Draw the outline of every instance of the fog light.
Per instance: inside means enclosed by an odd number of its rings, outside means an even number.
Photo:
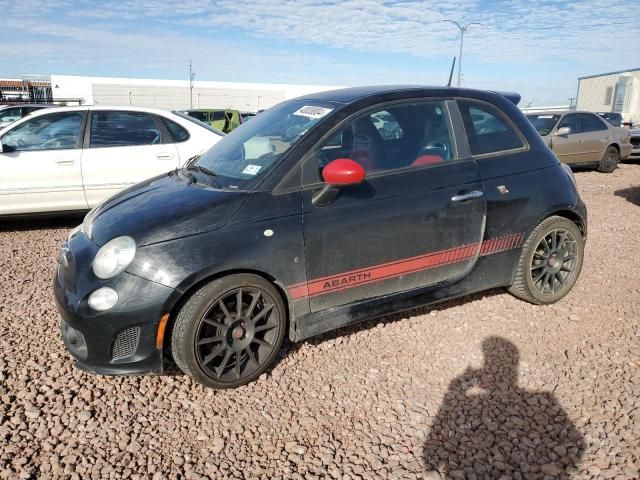
[[[110,309],[117,303],[118,299],[118,295],[116,291],[111,288],[107,287],[102,287],[95,291],[89,296],[88,300],[89,306],[95,310],[100,311],[104,311]]]

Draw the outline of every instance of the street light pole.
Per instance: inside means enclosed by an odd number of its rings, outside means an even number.
[[[190,108],[192,111],[193,107],[193,81],[195,77],[195,72],[192,72],[192,62],[193,61],[189,60],[189,81],[190,101]]]
[[[468,24],[462,27],[458,22],[449,19],[445,19],[441,21],[452,23],[456,25],[460,31],[460,45],[458,63],[458,71],[457,86],[460,87],[461,85],[461,78],[462,56],[463,48],[464,34],[468,29],[470,27],[474,25],[481,25],[480,23],[474,22]]]

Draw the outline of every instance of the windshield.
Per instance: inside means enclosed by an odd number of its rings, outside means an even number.
[[[530,114],[526,115],[529,120],[533,125],[541,136],[545,136],[549,134],[553,129],[559,120],[562,115],[536,114]]]
[[[255,117],[252,121],[241,125],[216,144],[194,164],[216,173],[215,183],[223,188],[246,190],[251,189],[305,134],[337,106],[331,104],[311,101],[294,100],[284,102]]]

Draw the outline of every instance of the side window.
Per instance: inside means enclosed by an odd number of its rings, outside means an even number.
[[[370,119],[378,131],[383,140],[402,139],[403,133],[401,126],[392,114],[385,110],[370,115]]]
[[[581,133],[582,131],[578,118],[576,114],[569,114],[563,118],[557,128],[569,127],[571,130],[571,134]]]
[[[586,114],[578,114],[581,124],[583,132],[591,132],[607,130],[608,129],[604,123],[601,119],[594,115],[584,113]]]
[[[211,112],[211,120],[214,121],[218,121],[225,120],[225,112],[223,111],[213,111],[215,112]]]
[[[479,155],[511,150],[523,147],[523,142],[517,133],[498,111],[496,108],[489,105],[466,101],[459,101],[458,103],[467,134],[472,155]]]
[[[21,111],[20,107],[15,107],[0,111],[0,123],[8,122],[12,122],[16,121],[21,118]]]
[[[349,158],[361,164],[367,174],[411,167],[418,167],[445,162],[456,158],[455,149],[448,114],[443,101],[426,101],[422,102],[406,102],[394,105],[388,105],[383,109],[371,110],[356,117],[339,130],[316,150],[316,160],[320,169],[337,158]]]
[[[142,145],[149,145],[161,143],[161,134],[152,118],[148,114],[140,112],[112,111],[93,111],[92,116],[90,142],[91,147],[137,146]]]
[[[174,142],[179,143],[188,140],[190,136],[187,130],[175,122],[164,117],[160,117],[162,122],[169,132]]]
[[[67,112],[41,116],[25,122],[7,133],[2,137],[2,143],[11,151],[26,151],[72,149],[76,148],[79,136],[82,117],[82,112]]]

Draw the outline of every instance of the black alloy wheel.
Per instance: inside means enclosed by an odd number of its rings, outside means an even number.
[[[270,365],[281,347],[286,327],[286,314],[281,296],[272,284],[258,276],[242,274],[222,278],[209,283],[196,292],[185,304],[178,315],[172,337],[172,350],[175,361],[182,370],[204,385],[216,388],[231,388],[253,381]]]
[[[518,263],[514,281],[509,290],[514,296],[535,304],[549,304],[558,301],[570,291],[578,279],[582,267],[584,254],[584,239],[580,228],[572,221],[564,217],[552,216],[541,222],[529,236],[525,243]]]
[[[542,294],[554,294],[566,287],[576,270],[578,250],[577,241],[571,232],[565,229],[557,229],[551,231],[541,239],[531,260],[530,271],[534,287]]]

